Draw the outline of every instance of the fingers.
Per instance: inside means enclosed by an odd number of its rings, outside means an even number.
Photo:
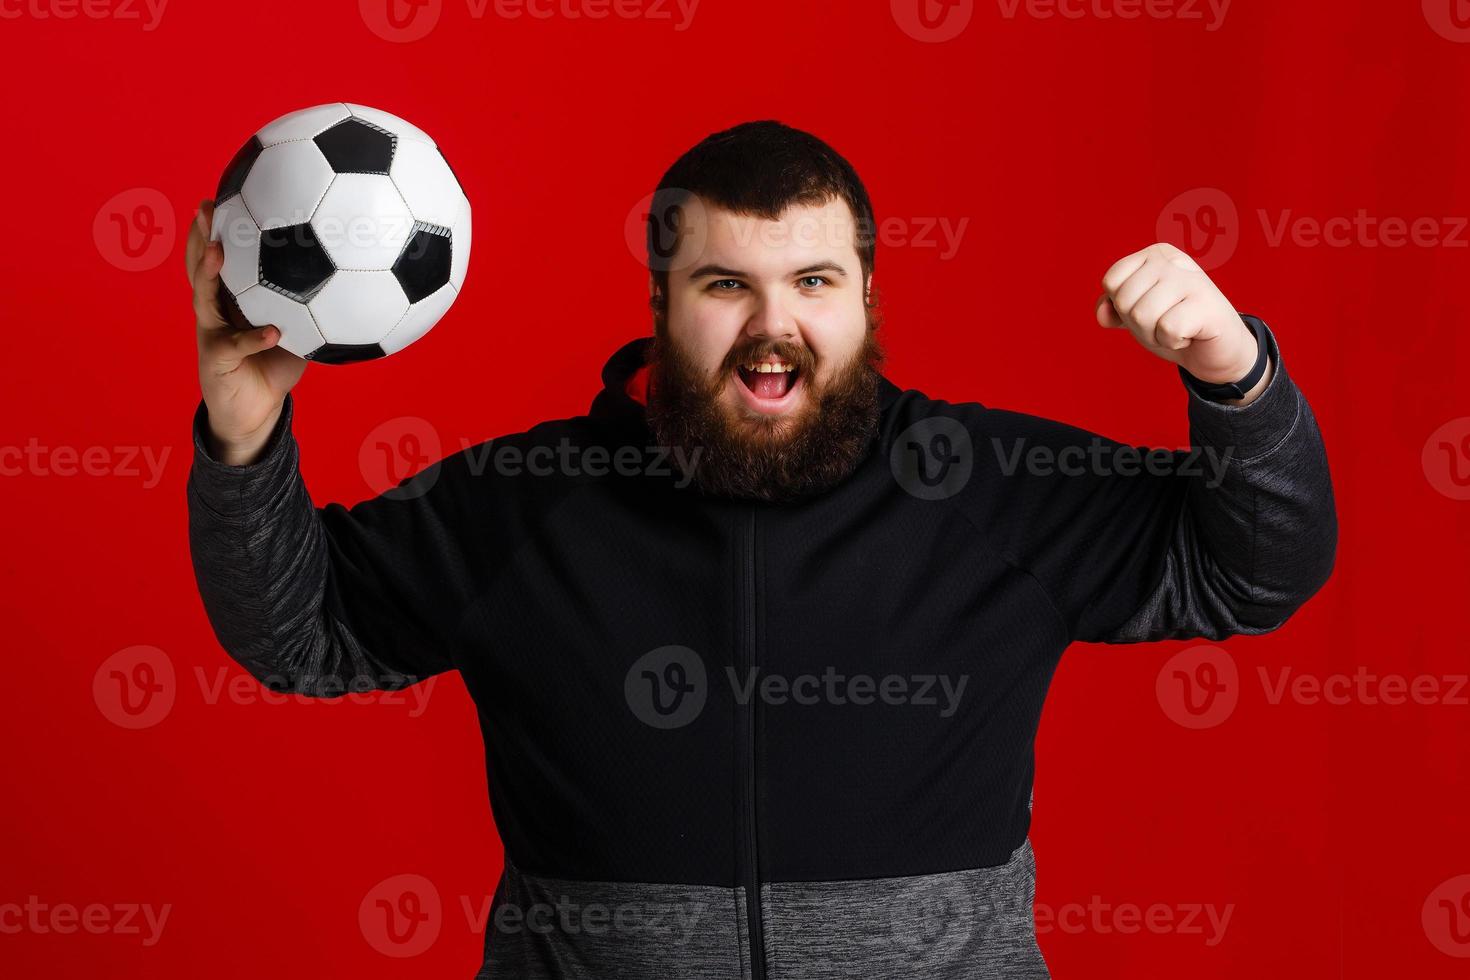
[[[200,338],[200,360],[207,369],[216,374],[226,374],[236,369],[246,358],[276,346],[281,338],[281,331],[274,324],[257,329],[212,332]]]
[[[1200,334],[1200,328],[1196,311],[1198,305],[1186,300],[1172,307],[1159,317],[1155,331],[1156,343],[1163,348],[1176,351],[1189,347]]]
[[[1116,262],[1105,274],[1102,281],[1103,289],[1107,295],[1114,296],[1126,281],[1144,266],[1149,256],[1149,249],[1144,249],[1124,257]]]
[[[1174,351],[1188,346],[1190,333],[1172,328],[1187,324],[1188,320],[1176,314],[1160,329],[1163,317],[1188,301],[1193,283],[1190,271],[1198,268],[1187,255],[1172,245],[1158,243],[1125,257],[1114,264],[1103,277],[1104,293],[1095,312],[1099,323],[1106,327],[1126,326],[1147,347]]]
[[[1100,295],[1095,305],[1095,316],[1099,324],[1105,328],[1122,328],[1125,324],[1108,295],[1105,293]]]
[[[1130,315],[1138,330],[1140,338],[1146,345],[1167,350],[1178,350],[1189,345],[1189,338],[1162,327],[1166,315],[1185,306],[1189,298],[1178,281],[1165,279],[1159,282],[1135,304]],[[1182,322],[1177,317],[1173,322]]]
[[[203,252],[205,243],[209,240],[214,208],[212,201],[207,199],[201,202],[188,236],[185,252],[186,274],[192,287],[196,267]]]
[[[1156,264],[1146,263],[1121,283],[1111,295],[1114,307],[1126,323],[1134,314],[1134,309],[1140,300],[1162,280],[1162,272]]]
[[[219,304],[218,294],[220,282],[219,275],[224,263],[223,247],[219,241],[203,241],[200,246],[202,252],[192,272],[193,302],[197,327],[201,330],[219,330],[227,326]],[[191,236],[199,231],[197,227]]]

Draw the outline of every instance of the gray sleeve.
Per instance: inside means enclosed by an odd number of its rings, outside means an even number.
[[[1274,335],[1268,340],[1275,371],[1265,391],[1248,406],[1228,406],[1188,393],[1192,444],[1200,458],[1227,461],[1215,478],[1189,479],[1179,512],[1162,547],[1161,574],[1143,602],[1125,622],[1095,639],[1118,643],[1185,637],[1221,638],[1233,634],[1260,634],[1277,628],[1327,581],[1335,560],[1337,524],[1331,479],[1323,440],[1311,408],[1286,371]]]
[[[455,553],[445,547],[443,494],[386,495],[348,509],[336,504],[315,508],[298,468],[298,447],[291,430],[294,402],[290,395],[260,459],[246,466],[230,466],[211,457],[206,448],[207,408],[201,400],[193,420],[193,461],[187,485],[189,544],[198,587],[215,634],[226,652],[263,683],[274,689],[327,697],[371,689],[395,690],[450,668],[454,599],[463,583]]]

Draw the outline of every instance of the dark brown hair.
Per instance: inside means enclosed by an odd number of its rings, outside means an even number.
[[[656,313],[662,313],[668,288],[670,261],[678,247],[683,206],[693,195],[707,203],[735,213],[775,221],[790,205],[820,205],[837,198],[848,203],[857,227],[857,247],[865,286],[874,269],[876,229],[872,205],[864,186],[850,163],[821,139],[773,120],[747,122],[711,135],[683,154],[665,173],[654,194],[646,227],[647,262],[657,288],[651,302]],[[871,322],[875,324],[876,297],[864,296]]]

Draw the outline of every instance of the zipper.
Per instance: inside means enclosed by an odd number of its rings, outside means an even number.
[[[746,896],[746,915],[752,980],[766,980],[767,974],[764,949],[758,857],[756,744],[757,734],[755,720],[758,698],[752,697],[737,710],[737,749],[739,776],[740,836],[738,860]],[[756,636],[757,628],[756,601],[758,586],[756,556],[757,510],[752,506],[748,511],[742,541],[742,586],[740,662],[741,676],[747,676],[758,665]]]

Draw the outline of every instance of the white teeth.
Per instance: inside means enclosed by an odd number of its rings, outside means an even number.
[[[762,362],[757,364],[747,364],[744,366],[745,370],[756,373],[788,373],[795,370],[794,365],[783,363]]]

